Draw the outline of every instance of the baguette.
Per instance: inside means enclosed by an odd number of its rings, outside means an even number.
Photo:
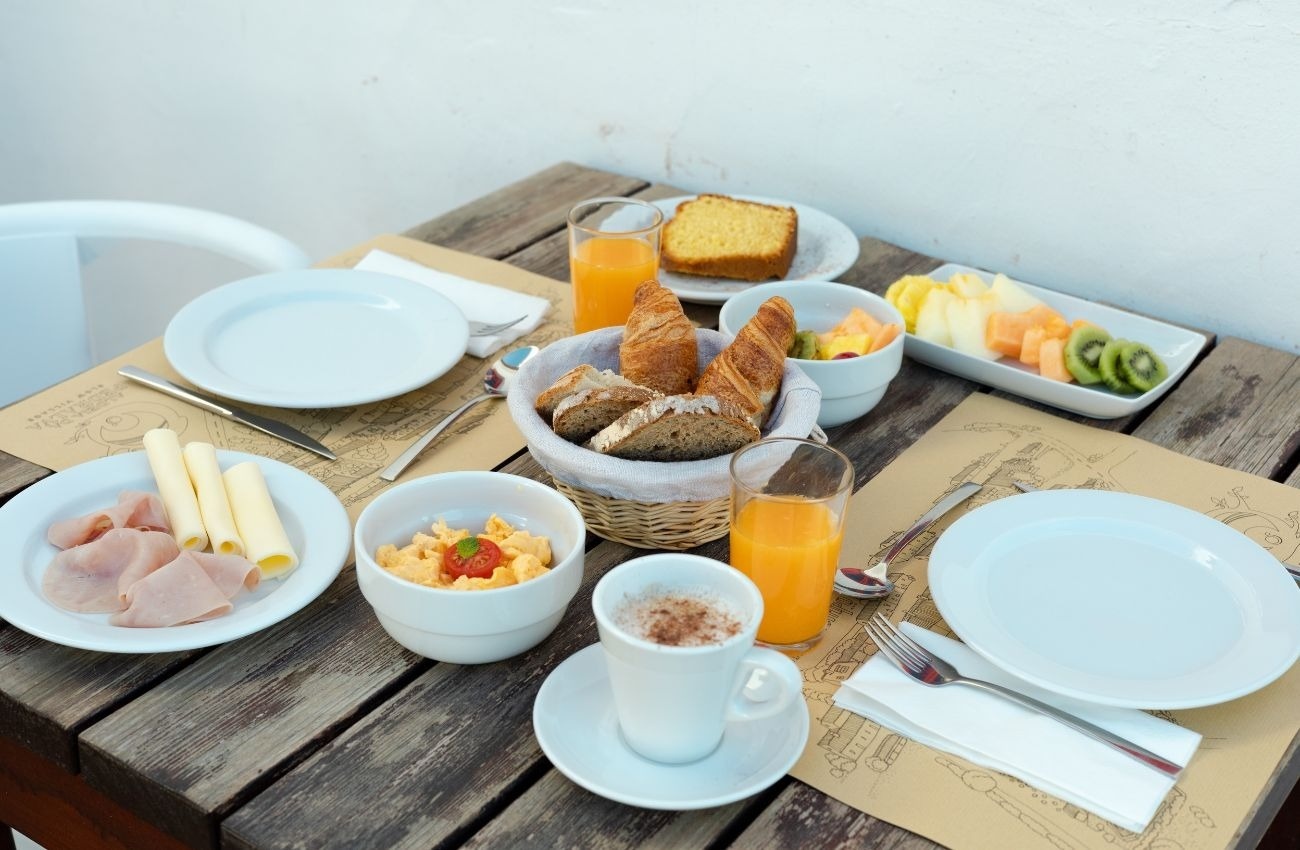
[[[612,387],[587,389],[569,396],[557,405],[553,415],[552,426],[555,433],[568,441],[581,444],[628,412],[661,395],[658,391],[638,386],[616,386]]]
[[[773,296],[762,303],[754,316],[741,328],[736,337],[706,368],[700,378],[695,390],[697,395],[713,395],[738,407],[754,425],[760,428],[765,424],[781,386],[786,353],[793,341],[796,328],[793,306],[781,296]]]
[[[698,372],[697,342],[694,327],[684,314],[680,302],[672,291],[652,280],[642,283],[636,290],[633,308],[626,325],[619,353],[621,374],[633,383],[652,388],[668,396],[690,392],[695,385]]]
[[[656,398],[627,413],[594,436],[588,445],[592,450],[624,459],[652,461],[689,461],[715,457],[733,452],[742,446],[760,439],[760,432],[737,407],[714,396],[701,396],[686,394]]]
[[[585,390],[621,386],[634,386],[633,382],[609,370],[599,370],[588,364],[581,364],[560,377],[549,387],[539,394],[535,402],[535,408],[544,421],[552,424],[553,414],[558,404],[568,397]]]

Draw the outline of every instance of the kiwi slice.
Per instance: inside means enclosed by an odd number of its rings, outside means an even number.
[[[1098,360],[1097,369],[1107,387],[1116,393],[1129,394],[1136,392],[1135,388],[1127,382],[1120,373],[1118,363],[1123,346],[1129,345],[1129,341],[1120,339],[1112,339],[1105,344]]]
[[[1106,344],[1111,338],[1105,330],[1093,325],[1082,325],[1073,330],[1064,348],[1064,357],[1066,368],[1081,385],[1091,385],[1101,383],[1103,378],[1098,368],[1099,361]]]
[[[1148,346],[1139,342],[1129,342],[1120,349],[1118,360],[1118,369],[1124,380],[1139,391],[1144,392],[1153,388],[1164,380],[1168,374],[1167,366],[1159,356]]]
[[[788,356],[796,359],[811,360],[816,359],[818,350],[818,341],[817,334],[812,331],[798,331],[788,351]]]

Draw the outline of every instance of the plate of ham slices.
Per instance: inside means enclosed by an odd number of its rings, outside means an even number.
[[[170,652],[220,644],[263,629],[295,613],[319,596],[336,579],[349,553],[350,523],[345,509],[330,490],[308,474],[280,462],[250,454],[220,450],[216,453],[223,468],[251,460],[261,469],[287,537],[300,557],[298,568],[278,579],[259,578],[256,567],[241,558],[179,550],[168,532],[156,530],[167,522],[154,496],[157,487],[145,452],[116,455],[84,463],[39,481],[0,507],[0,558],[12,568],[0,573],[0,618],[33,635],[66,646],[116,653]],[[192,582],[151,582],[147,594],[132,578],[132,573],[163,573],[159,563],[183,560],[181,573],[213,579],[201,592],[219,595],[206,619],[174,625],[147,625],[168,620],[168,607],[195,605],[186,595]],[[94,599],[117,594],[120,585],[124,602],[132,585],[130,611],[109,611]],[[113,526],[88,542],[80,543],[80,528],[106,524]],[[95,561],[112,561],[107,579]]]

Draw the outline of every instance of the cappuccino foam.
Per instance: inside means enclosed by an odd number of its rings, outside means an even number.
[[[692,647],[720,644],[742,631],[742,618],[731,604],[710,590],[687,588],[666,589],[651,587],[636,595],[626,597],[614,610],[611,618],[617,627],[638,638],[666,646]]]

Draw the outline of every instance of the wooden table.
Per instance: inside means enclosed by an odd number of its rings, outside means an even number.
[[[609,802],[580,789],[550,767],[531,731],[531,705],[542,680],[561,660],[597,639],[588,604],[593,583],[609,568],[641,552],[600,540],[588,552],[584,586],[555,634],[535,650],[510,662],[474,667],[435,663],[405,652],[385,636],[347,570],[318,601],[284,623],[236,642],[205,650],[146,656],[121,656],[66,649],[0,624],[0,819],[50,848],[493,847],[503,846],[694,847],[931,847],[933,843],[852,809],[788,777],[754,799],[694,814],[647,811]],[[1237,339],[1217,339],[1165,400],[1138,416],[1090,424],[1129,433],[1177,452],[1300,486],[1300,358]],[[565,213],[576,200],[624,194],[649,199],[679,194],[675,188],[563,163],[410,230],[409,236],[567,279]],[[868,417],[830,431],[831,442],[853,456],[860,486],[979,386],[909,361],[883,401]],[[1237,837],[1237,846],[1293,846],[1300,828],[1298,739]],[[932,269],[935,259],[866,237],[859,260],[843,280],[879,292],[899,275]],[[0,452],[0,502],[49,472]],[[548,481],[525,451],[500,469]],[[699,548],[701,554],[726,559],[724,540]],[[715,323],[716,309],[691,306],[694,319]]]

